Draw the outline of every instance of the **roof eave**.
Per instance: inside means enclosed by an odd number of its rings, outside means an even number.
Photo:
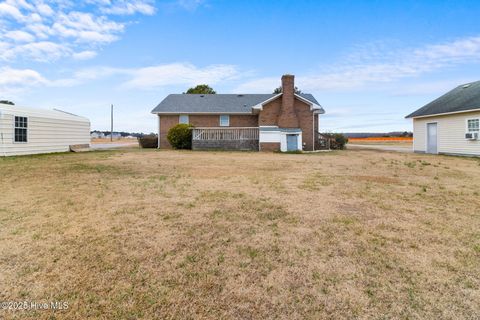
[[[311,101],[297,94],[294,94],[298,99],[310,105],[310,111],[314,111],[318,110],[319,115],[320,114],[324,114],[325,112],[325,111],[321,105],[314,103]]]
[[[153,114],[162,115],[178,115],[183,114],[188,115],[192,114],[192,115],[196,114],[201,115],[217,115],[222,114],[241,115],[248,115],[252,114],[251,110],[244,112],[230,112],[224,111],[226,112],[221,111],[217,112],[189,112],[183,111],[179,112],[165,111],[166,112],[160,111],[154,111],[150,112]]]
[[[281,96],[282,96],[283,93],[280,93],[276,95],[256,105],[252,106],[252,109],[257,110],[263,110],[263,106],[268,103],[274,100],[275,100]]]
[[[431,114],[423,115],[417,115],[419,116],[413,115],[416,113],[413,113],[405,117],[406,119],[410,118],[414,119],[419,118],[423,118],[437,116],[449,115],[453,114],[466,113],[480,111],[480,108],[474,108],[476,109],[472,109],[457,111],[442,113]]]

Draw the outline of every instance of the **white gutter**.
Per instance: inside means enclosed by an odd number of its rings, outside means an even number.
[[[4,142],[4,136],[3,131],[0,131],[0,136],[2,151],[3,156],[6,156],[6,154]],[[1,121],[3,117],[3,114],[1,109],[0,111],[0,130],[2,129],[1,125]]]
[[[160,114],[156,114],[158,115],[158,136],[157,145],[157,149],[160,149],[160,132],[161,128],[160,125],[161,121]]]
[[[245,112],[227,112],[223,111],[215,112],[169,112],[171,111],[165,112],[151,112],[152,114],[163,115],[180,115],[178,114],[187,115],[191,114],[194,115],[251,115],[250,109]]]

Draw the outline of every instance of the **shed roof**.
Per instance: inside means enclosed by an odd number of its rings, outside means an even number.
[[[0,103],[0,114],[8,114],[20,116],[32,116],[36,117],[63,120],[69,120],[85,122],[89,122],[89,119],[84,117],[80,116],[64,111],[56,109],[48,110],[49,109],[44,109],[30,108]]]
[[[159,104],[152,111],[152,113],[220,113],[252,114],[252,107],[261,103],[277,95],[275,94],[170,94]],[[300,94],[300,96],[314,104],[319,105],[316,99],[310,94]]]
[[[480,81],[470,83],[461,85],[457,87],[433,101],[407,116],[406,118],[411,118],[427,116],[441,114],[461,112],[467,112],[465,111],[480,109]]]

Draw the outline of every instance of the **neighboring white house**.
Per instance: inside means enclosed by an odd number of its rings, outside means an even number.
[[[461,85],[409,115],[405,118],[413,118],[414,140],[413,148],[415,152],[423,153],[480,156],[480,81]]]
[[[25,108],[14,105],[0,104],[0,156],[7,156],[33,154],[59,152],[66,152],[70,150],[70,146],[89,146],[90,142],[90,121],[86,118],[55,109],[51,110]]]
[[[113,132],[113,134],[110,134],[106,134],[105,137],[106,138],[110,139],[112,135],[113,135],[113,138],[111,139],[118,139],[122,138],[121,133]]]
[[[105,136],[106,135],[102,132],[92,132],[90,135],[91,138],[93,139],[100,138],[104,138]]]

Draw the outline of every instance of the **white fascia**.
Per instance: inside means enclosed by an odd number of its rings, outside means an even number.
[[[278,98],[283,94],[281,93],[278,94],[258,104],[253,106],[252,109],[255,110],[263,110],[263,106],[268,103]]]
[[[324,114],[325,112],[321,105],[316,104],[308,100],[297,94],[294,94],[295,97],[301,101],[309,105],[310,105],[310,111],[315,111],[319,114]],[[259,111],[263,110],[263,106],[268,103],[280,97],[284,93],[280,93],[276,95],[252,107],[253,110],[259,110]]]

